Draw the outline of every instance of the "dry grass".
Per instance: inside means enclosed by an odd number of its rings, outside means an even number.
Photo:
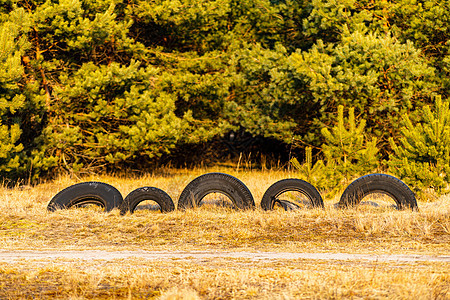
[[[418,264],[378,263],[335,261],[336,262],[299,260],[291,261],[261,262],[227,259],[216,259],[197,261],[149,261],[133,260],[106,262],[99,261],[93,262],[59,261],[50,265],[17,264],[13,265],[0,264],[0,298],[5,299],[33,298],[50,299],[58,298],[63,299],[141,299],[162,297],[162,299],[337,299],[345,298],[358,299],[447,299],[449,295],[450,277],[447,265],[440,263],[429,264],[425,263]]]
[[[325,199],[326,210],[271,211],[266,213],[259,208],[259,202],[266,189],[277,180],[296,176],[282,171],[240,171],[216,168],[191,170],[166,170],[161,174],[132,178],[97,176],[82,179],[82,181],[95,180],[112,184],[125,196],[137,187],[156,186],[166,191],[175,201],[188,182],[203,173],[221,171],[238,177],[250,188],[258,208],[251,211],[236,211],[224,208],[200,208],[163,214],[153,211],[139,211],[132,215],[120,216],[118,211],[104,213],[94,209],[71,209],[50,213],[46,211],[47,204],[59,190],[81,181],[65,177],[33,187],[0,188],[0,249],[68,250],[99,249],[111,251],[139,249],[146,250],[196,250],[312,252],[334,252],[378,254],[450,255],[450,197],[443,197],[434,202],[419,202],[420,212],[396,211],[387,206],[376,208],[362,206],[356,209],[337,210],[332,207],[339,199]],[[74,299],[109,298],[152,298],[161,296],[165,299],[230,298],[254,298],[281,299],[304,298],[393,298],[444,299],[449,296],[450,274],[446,263],[413,263],[405,264],[387,263],[308,261],[253,262],[243,260],[217,259],[202,261],[133,261],[95,262],[63,261],[42,265],[39,261],[24,263],[0,263],[0,299],[31,298],[70,298]]]

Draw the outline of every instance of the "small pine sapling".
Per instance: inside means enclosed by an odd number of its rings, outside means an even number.
[[[305,180],[313,185],[320,190],[328,188],[329,183],[328,179],[324,171],[325,166],[323,160],[318,160],[313,164],[312,151],[312,147],[306,147],[305,152],[305,160],[302,165],[296,158],[291,158],[290,162],[294,168],[298,171],[298,175],[299,179]]]
[[[296,160],[292,161],[293,165],[300,173],[299,177],[309,182],[319,188],[327,191],[326,197],[333,197],[346,186],[354,178],[371,172],[379,167],[379,151],[376,138],[367,141],[365,134],[365,127],[366,121],[362,120],[357,124],[354,113],[354,108],[349,108],[348,118],[344,118],[344,106],[338,106],[338,113],[337,124],[330,130],[324,127],[321,132],[326,142],[322,146],[324,160],[318,160],[313,166],[311,155],[311,150],[306,149],[306,162],[302,165]]]
[[[450,168],[450,116],[449,101],[443,101],[439,95],[435,100],[435,106],[434,110],[429,106],[425,106],[421,112],[422,118],[416,125],[412,122],[407,114],[403,114],[403,126],[401,129],[402,136],[397,142],[392,138],[389,140],[393,151],[389,161],[390,171],[399,177],[414,188],[419,193],[419,197],[424,198],[426,190],[433,191],[438,195],[449,192]]]
[[[325,143],[321,146],[325,159],[325,172],[330,180],[330,196],[334,196],[344,187],[348,185],[351,179],[371,172],[379,167],[379,150],[377,147],[377,139],[373,136],[371,140],[366,139],[365,128],[366,122],[364,119],[360,120],[358,125],[355,119],[354,108],[350,108],[348,114],[348,118],[344,118],[344,108],[342,105],[338,107],[338,113],[337,124],[330,130],[324,127],[321,132],[325,139]]]

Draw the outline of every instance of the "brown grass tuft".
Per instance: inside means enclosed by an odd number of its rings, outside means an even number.
[[[162,300],[197,300],[201,299],[196,291],[188,288],[183,289],[177,288],[172,288],[163,294],[159,299]]]

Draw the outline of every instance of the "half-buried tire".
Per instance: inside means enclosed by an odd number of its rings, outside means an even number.
[[[418,208],[416,199],[414,194],[408,186],[396,177],[384,174],[369,174],[361,177],[352,182],[345,190],[342,195],[338,204],[338,207],[342,208],[351,207],[358,205],[364,197],[371,194],[378,193],[384,194],[392,198],[396,203],[398,209],[408,209],[417,210]]]
[[[120,207],[121,214],[123,215],[128,212],[134,213],[135,209],[140,203],[144,201],[149,200],[156,202],[159,206],[160,212],[169,212],[174,210],[175,208],[173,201],[169,195],[161,189],[154,187],[141,187],[129,193],[125,198]]]
[[[54,211],[60,209],[65,209],[73,207],[81,207],[91,205],[96,205],[104,208],[104,211],[108,212],[115,208],[117,208],[121,205],[123,198],[120,192],[114,187],[108,184],[100,182],[83,182],[67,187],[54,196],[49,203],[47,207],[48,211]]]
[[[254,199],[250,191],[242,181],[230,175],[222,173],[208,173],[198,177],[189,183],[181,193],[178,203],[178,209],[185,209],[199,206],[203,198],[210,193],[221,193],[228,197],[233,203],[236,208],[241,209],[250,209],[255,207]]]
[[[274,208],[274,204],[278,201],[285,210],[292,210],[299,207],[294,203],[288,203],[284,200],[279,200],[278,197],[282,194],[288,192],[298,192],[306,197],[311,202],[311,206],[315,208],[323,208],[324,206],[323,200],[320,194],[315,187],[311,184],[303,180],[292,178],[281,180],[271,185],[267,190],[263,196],[261,201],[261,205],[262,209],[267,210],[271,210]]]

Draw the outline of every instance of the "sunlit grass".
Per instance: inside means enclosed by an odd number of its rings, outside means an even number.
[[[46,265],[18,263],[14,265],[0,264],[0,297],[19,299],[23,298],[96,299],[150,299],[162,296],[162,299],[337,299],[345,298],[366,299],[448,299],[450,279],[446,264],[440,263],[413,263],[407,264],[397,263],[293,260],[265,261],[256,262],[246,259],[204,259],[200,261],[148,261],[136,259],[108,261],[84,261],[62,260]]]
[[[367,247],[381,252],[400,251],[406,252],[441,253],[448,251],[450,224],[450,197],[442,197],[434,202],[419,202],[419,212],[397,211],[387,199],[380,199],[381,206],[361,205],[353,209],[338,210],[333,206],[339,199],[325,199],[325,209],[303,209],[292,211],[277,210],[265,212],[258,205],[266,189],[279,179],[296,176],[285,172],[258,171],[240,172],[226,171],[242,180],[252,192],[256,203],[256,209],[248,211],[239,211],[231,208],[206,205],[194,209],[163,214],[156,210],[145,209],[121,217],[117,210],[105,214],[95,207],[63,210],[48,212],[46,207],[51,198],[62,189],[80,181],[65,177],[33,187],[0,188],[0,240],[4,248],[14,249],[19,248],[26,249],[31,246],[49,248],[77,248],[81,249],[106,248],[119,249],[138,248],[193,249],[208,247],[274,250],[302,251],[307,250],[365,252]],[[134,189],[144,186],[154,186],[165,190],[176,202],[183,188],[193,179],[202,174],[216,170],[169,170],[165,176],[147,175],[137,178],[100,176],[82,179],[106,182],[113,185],[125,196]]]
[[[101,175],[78,179],[63,177],[39,185],[0,189],[0,244],[2,250],[79,250],[98,249],[111,251],[124,250],[184,250],[307,252],[335,252],[377,254],[449,255],[450,235],[450,196],[444,196],[432,202],[419,202],[419,212],[397,211],[391,206],[395,202],[385,198],[363,199],[378,202],[381,206],[361,205],[352,209],[339,210],[333,206],[340,198],[325,199],[325,209],[312,209],[263,211],[259,206],[262,196],[268,187],[278,180],[296,176],[291,173],[280,171],[259,171],[214,168],[189,170],[164,170],[160,174],[135,177]],[[355,262],[301,261],[256,262],[239,259],[206,260],[202,262],[172,261],[147,261],[137,260],[98,262],[62,261],[43,266],[39,261],[27,263],[0,263],[0,298],[70,298],[74,299],[111,298],[121,299],[162,297],[166,299],[180,299],[179,295],[188,295],[186,299],[219,298],[291,299],[296,298],[403,298],[445,299],[449,294],[450,278],[446,263],[412,263],[401,265],[394,263],[359,263]],[[63,210],[48,212],[46,207],[51,198],[62,189],[81,181],[99,181],[112,184],[125,196],[134,189],[145,186],[153,186],[165,190],[176,202],[182,190],[191,180],[204,173],[217,171],[224,172],[237,177],[247,185],[253,194],[257,206],[254,210],[240,211],[224,206],[206,205],[192,209],[162,214],[157,210],[140,209],[133,214],[120,215],[118,209],[106,214],[96,207]]]

